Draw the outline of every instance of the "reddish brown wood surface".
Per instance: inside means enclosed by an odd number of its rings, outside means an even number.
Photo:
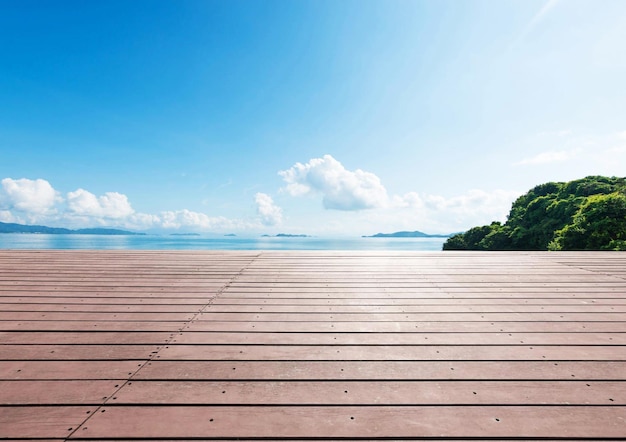
[[[617,440],[626,437],[626,254],[603,252],[563,253],[213,252],[104,251],[0,251],[0,440],[183,440],[187,439],[344,440],[354,439],[555,440]]]

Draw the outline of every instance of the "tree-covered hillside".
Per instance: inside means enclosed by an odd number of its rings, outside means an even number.
[[[466,232],[452,236],[444,245],[444,250],[626,250],[626,178],[591,176],[583,179],[567,182],[551,182],[537,186],[514,202],[505,224],[495,222],[486,226],[474,227]]]

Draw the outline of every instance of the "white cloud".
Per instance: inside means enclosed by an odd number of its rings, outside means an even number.
[[[42,215],[54,212],[55,206],[58,202],[62,201],[57,191],[52,187],[48,181],[41,179],[32,180],[24,178],[16,180],[10,178],[6,178],[1,181],[2,186],[0,190],[0,207],[10,210],[14,210],[33,215]]]
[[[0,222],[9,223],[19,223],[18,218],[14,216],[14,215],[11,211],[7,210],[0,210]]]
[[[161,212],[157,217],[151,220],[158,223],[158,227],[166,229],[170,229],[191,228],[212,231],[236,230],[251,227],[249,223],[239,220],[222,217],[211,217],[203,213],[182,209],[184,210],[168,211]]]
[[[69,213],[74,215],[98,218],[118,219],[122,219],[126,218],[134,213],[126,195],[115,192],[108,192],[99,197],[83,189],[79,189],[67,194],[67,205]]]
[[[25,179],[16,180],[7,177],[1,181],[0,194],[0,222],[10,222],[32,224],[41,224],[74,228],[83,227],[106,226],[139,230],[148,229],[177,229],[184,228],[208,231],[225,231],[255,229],[281,222],[282,210],[275,205],[269,196],[259,193],[255,199],[259,217],[249,221],[222,217],[212,217],[206,214],[189,210],[164,211],[158,214],[137,213],[132,207],[127,196],[117,192],[107,192],[99,196],[81,188],[67,194],[67,198],[63,200],[58,193],[46,180],[40,179],[35,180]]]
[[[624,146],[615,146],[611,148],[610,148],[605,152],[608,154],[622,154],[626,153],[626,145],[622,145]]]
[[[340,209],[339,211],[321,210],[305,204],[298,220],[298,209],[290,216],[291,225],[286,228],[300,231],[341,234],[370,234],[378,231],[419,230],[434,233],[448,233],[496,220],[504,220],[512,202],[519,194],[497,190],[492,192],[476,190],[452,197],[411,192],[390,197],[376,175],[367,172],[346,170],[338,161],[327,155],[281,172],[287,184],[287,191],[293,194],[321,194],[326,208]],[[211,232],[260,231],[283,223],[283,211],[268,194],[257,192],[254,197],[256,213],[243,218],[230,218],[210,215],[186,209],[165,211],[152,214],[136,212],[131,205],[127,196],[116,192],[108,192],[98,196],[82,188],[67,194],[64,201],[46,180],[18,180],[4,179],[2,195],[4,205],[0,204],[0,221],[61,226],[73,228],[103,226],[141,231],[152,230],[184,230]],[[365,212],[357,209],[370,208]]]
[[[314,158],[305,164],[297,163],[288,170],[280,171],[279,174],[287,184],[285,190],[293,196],[299,196],[311,193],[320,193],[323,197],[323,204],[326,209],[331,209],[348,211],[370,209],[384,206],[388,199],[387,193],[379,178],[372,173],[360,170],[350,171],[344,168],[342,164],[330,155],[324,155],[323,158]]]
[[[416,192],[409,192],[402,196],[395,195],[392,199],[392,206],[400,208],[420,208],[420,209],[424,207],[424,201],[422,197]]]
[[[504,221],[511,207],[512,203],[522,193],[514,191],[496,190],[489,192],[477,189],[473,189],[463,194],[451,197],[446,197],[438,195],[420,195],[414,192],[409,193],[403,196],[394,198],[394,205],[401,209],[405,209],[422,219],[436,220],[441,225],[450,225],[448,229],[470,224],[474,225],[488,223],[492,221]]]
[[[464,215],[471,217],[475,215],[487,215],[495,219],[500,220],[508,213],[512,203],[521,193],[501,190],[489,192],[477,189],[473,189],[464,194],[450,198],[446,198],[430,196],[426,197],[426,206],[434,210],[455,212],[457,216]]]
[[[124,223],[125,227],[131,229],[140,230],[147,229],[151,229],[156,227],[160,227],[161,223],[161,218],[157,215],[151,214],[139,213],[135,212],[126,219]]]
[[[370,233],[382,229],[389,231],[406,230],[421,230],[434,233],[448,233],[464,230],[475,225],[487,224],[493,221],[505,221],[513,202],[521,193],[517,191],[494,190],[490,191],[474,189],[457,196],[446,196],[430,194],[422,194],[413,191],[389,197],[383,185],[375,175],[369,174],[369,182],[373,183],[372,202],[369,212],[329,215],[316,215],[324,219],[324,225],[328,226],[333,220],[339,224],[334,227],[337,231]],[[335,159],[327,155],[325,157],[311,160],[306,164],[298,163],[290,169],[279,173],[288,184],[284,190],[295,196],[313,193],[320,193],[326,198],[325,207],[329,208],[328,200],[341,190],[356,199],[355,192],[347,192],[359,186],[349,186],[343,183],[361,183],[358,178],[367,173],[362,171],[352,172],[348,171]],[[347,206],[354,208],[354,204]]]
[[[574,150],[570,150],[548,151],[540,153],[532,157],[526,158],[514,164],[515,165],[536,165],[553,163],[558,162],[563,162],[571,159],[577,156],[581,151],[579,148]]]
[[[523,192],[498,190],[471,190],[458,195],[447,196],[430,194],[419,194],[415,192],[394,196],[386,207],[365,212],[332,214],[327,211],[328,217],[323,221],[324,229],[332,221],[337,221],[340,225],[335,226],[335,232],[362,235],[369,235],[380,232],[411,231],[418,230],[429,233],[452,233],[466,230],[474,226],[489,224],[493,221],[505,221],[513,202]]]
[[[273,226],[282,223],[282,209],[276,205],[273,200],[269,195],[262,193],[256,193],[255,198],[255,202],[257,206],[257,213],[260,217],[262,224],[268,226]]]

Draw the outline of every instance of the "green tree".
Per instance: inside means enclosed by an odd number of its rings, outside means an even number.
[[[486,226],[475,227],[462,234],[451,237],[444,246],[444,250],[516,250],[607,249],[620,250],[625,248],[621,230],[626,222],[620,211],[621,198],[626,198],[626,178],[591,176],[585,178],[564,183],[550,182],[536,186],[520,197],[514,202],[505,224],[496,223]]]
[[[512,242],[510,236],[510,228],[503,226],[498,222],[491,223],[491,230],[479,243],[480,248],[484,250],[512,250]]]
[[[468,250],[467,246],[465,242],[464,236],[463,232],[449,237],[443,245],[443,250]]]
[[[455,235],[448,239],[444,245],[443,250],[487,250],[488,246],[483,241],[492,234],[500,230],[502,226],[499,222],[495,222],[489,225],[471,228],[471,229],[464,233]]]
[[[608,194],[590,195],[574,217],[573,222],[557,232],[555,239],[550,245],[550,249],[555,250],[626,250],[626,195],[616,192]]]

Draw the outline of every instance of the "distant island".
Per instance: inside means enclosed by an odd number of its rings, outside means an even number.
[[[228,233],[230,234],[224,234],[225,237],[236,237],[237,235],[233,233]]]
[[[368,236],[365,235],[361,237],[368,238],[447,238],[451,236],[450,234],[429,234],[419,231],[399,231],[401,232],[389,233],[378,233],[374,235]]]
[[[268,237],[287,238],[306,238],[311,237],[310,235],[302,234],[290,234],[280,233],[274,236],[266,234],[260,236],[264,237]]]
[[[549,250],[553,251],[566,250],[626,250],[626,178],[595,176],[589,176],[582,179],[566,182],[550,182],[536,186],[515,201],[504,224],[495,221],[488,225],[474,227],[465,232],[450,237],[443,246],[443,250]]]
[[[26,225],[11,223],[6,223],[0,222],[0,233],[13,233],[36,234],[73,234],[96,235],[145,235],[144,233],[140,233],[117,229],[105,228],[88,228],[72,230],[74,229],[59,228],[36,225]]]
[[[198,233],[171,233],[170,236],[202,236]]]

